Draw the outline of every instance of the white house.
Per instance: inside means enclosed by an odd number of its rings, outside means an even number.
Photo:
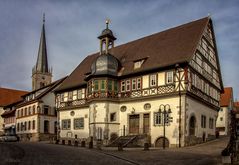
[[[231,114],[232,111],[234,106],[233,107],[234,102],[233,95],[233,91],[232,87],[226,87],[228,88],[224,88],[224,92],[221,96],[220,101],[220,107],[221,107],[219,111],[218,116],[216,123],[216,128],[219,135],[229,135],[230,133]]]

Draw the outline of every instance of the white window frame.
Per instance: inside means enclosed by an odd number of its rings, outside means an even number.
[[[130,91],[130,80],[126,80],[126,91]]]
[[[149,76],[150,85],[149,83],[150,87],[154,87],[157,86],[157,74],[151,74],[153,75],[149,75]]]
[[[75,118],[74,121],[74,128],[75,130],[80,129],[84,129],[84,118],[82,117],[80,118]],[[77,124],[75,123],[78,122]]]
[[[173,76],[174,72],[173,71],[169,71],[167,72],[166,73],[166,84],[170,84],[174,83],[174,74]],[[170,76],[171,74],[171,81],[169,81]]]
[[[121,92],[125,92],[126,90],[126,83],[124,79],[122,82],[121,80]]]
[[[137,78],[136,86],[137,90],[140,90],[142,85],[141,78]]]
[[[71,128],[71,119],[65,119],[61,121],[62,123],[61,122],[62,128],[62,130],[70,130]]]
[[[158,112],[154,112],[154,125],[157,126],[164,124],[163,123],[163,117],[162,113]]]
[[[136,86],[137,88],[136,83],[136,79],[132,79],[132,90],[136,90],[137,89]]]

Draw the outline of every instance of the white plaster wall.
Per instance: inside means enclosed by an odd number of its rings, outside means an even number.
[[[23,117],[25,118],[20,118],[16,119],[16,127],[17,128],[17,122],[18,123],[20,124],[19,127],[19,131],[17,131],[17,129],[16,130],[17,135],[18,134],[27,133],[37,133],[38,129],[38,122],[37,115],[32,115],[34,116]],[[21,123],[25,124],[23,123],[27,122],[27,127],[26,131],[24,130],[25,131],[20,131],[21,126]],[[35,128],[33,131],[32,126],[32,121],[35,120]],[[31,128],[29,131],[28,128],[28,121],[31,121]]]
[[[159,73],[158,74],[158,84],[159,86],[164,85],[165,85],[165,72],[161,72]]]
[[[60,133],[60,137],[63,138],[68,138],[66,137],[73,138],[74,138],[76,134],[78,138],[88,138],[89,136],[89,109],[88,107],[86,108],[81,108],[69,110],[61,111],[59,113],[59,119],[60,129],[62,126],[62,120],[67,119],[71,119],[71,126],[70,130],[63,130],[61,129]],[[83,117],[84,119],[84,127],[83,129],[79,129],[75,130],[74,127],[74,118],[80,118]],[[70,115],[70,112],[73,111],[75,112],[75,115],[73,116]]]
[[[143,89],[148,88],[149,88],[149,75],[144,75],[146,76],[142,76],[142,82],[143,80],[142,87]]]
[[[210,129],[209,126],[209,118],[213,118],[215,123],[218,115],[217,111],[212,108],[201,103],[190,97],[187,97],[187,103],[186,120],[186,135],[189,135],[189,124],[190,117],[194,115],[196,119],[196,126],[195,133],[196,137],[202,137],[205,131],[206,139],[210,133],[210,135],[215,135],[215,125],[214,123],[213,129]],[[201,115],[205,115],[206,117],[206,128],[201,128]]]
[[[90,106],[90,136],[96,137],[97,138],[106,139],[110,138],[111,133],[117,133],[119,130],[119,104],[110,102],[99,102],[97,103],[92,103]],[[112,113],[116,113],[116,120],[114,121],[110,121],[110,114]],[[102,130],[101,133],[100,132],[99,134],[100,130]]]
[[[47,116],[40,115],[39,117],[40,123],[40,133],[44,133],[44,122],[45,120],[49,121],[49,132],[50,134],[54,134],[55,132],[54,125],[55,127],[55,122],[57,121],[57,117]]]
[[[219,134],[222,135],[227,135],[228,129],[228,115],[229,117],[228,113],[229,109],[228,111],[228,107],[221,107],[222,111],[220,110],[219,109],[218,116],[216,123],[216,127],[225,127],[225,131],[220,131]],[[222,116],[223,120],[221,121],[220,119]]]
[[[155,126],[154,123],[154,112],[158,112],[160,104],[165,104],[163,105],[169,104],[172,112],[170,116],[173,117],[173,122],[170,123],[170,126],[166,126],[165,128],[166,132],[165,136],[169,139],[170,144],[177,144],[178,142],[178,125],[177,120],[179,116],[178,113],[178,107],[179,101],[178,97],[174,96],[176,97],[167,97],[163,98],[153,99],[142,101],[136,101],[121,103],[120,106],[126,106],[127,108],[126,112],[121,112],[120,110],[120,130],[123,130],[124,126],[125,126],[128,133],[129,123],[129,114],[130,116],[134,110],[134,114],[140,114],[140,115],[142,119],[143,115],[149,113],[150,115],[150,125],[151,143],[154,144],[157,139],[158,138],[163,136],[163,126]],[[151,109],[149,110],[145,110],[144,108],[144,104],[145,104],[147,103],[151,104]],[[140,131],[142,131],[143,127],[143,121],[144,120],[140,119]]]

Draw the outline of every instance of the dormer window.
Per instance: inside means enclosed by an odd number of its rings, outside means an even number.
[[[141,68],[141,67],[145,60],[143,59],[141,60],[135,61],[134,64],[134,69],[138,69]]]

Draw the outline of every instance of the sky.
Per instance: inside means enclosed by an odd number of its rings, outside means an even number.
[[[46,31],[48,58],[48,63],[53,69],[53,79],[56,80],[70,74],[87,55],[92,54],[99,51],[99,41],[97,37],[105,27],[105,21],[107,18],[111,20],[111,24],[109,25],[117,39],[115,43],[116,46],[155,33],[195,20],[206,17],[210,14],[213,22],[224,87],[233,87],[234,93],[234,99],[239,100],[239,54],[239,1],[235,0],[226,1],[222,0],[149,0],[67,0],[20,0],[0,0],[0,82],[0,87],[11,88],[23,90],[31,90],[31,79],[32,69],[36,62],[42,25],[42,21],[43,13],[45,13],[46,21],[45,25]]]

